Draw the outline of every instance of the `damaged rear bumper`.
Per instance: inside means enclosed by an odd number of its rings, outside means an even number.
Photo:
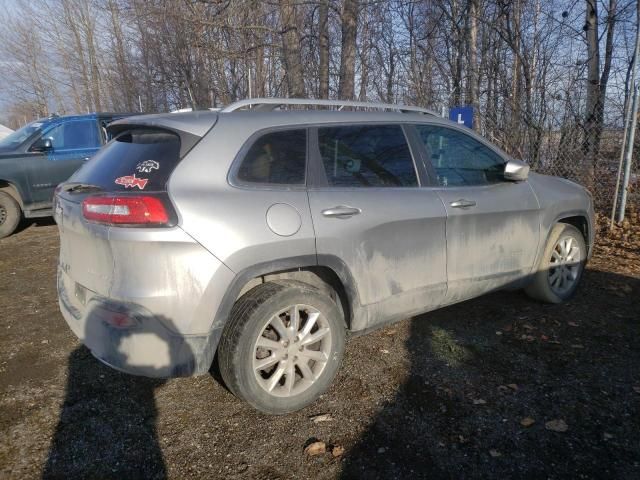
[[[177,334],[167,327],[168,319],[159,317],[140,305],[108,299],[65,279],[65,273],[60,271],[58,275],[58,292],[60,309],[67,323],[76,336],[87,346],[95,357],[104,363],[118,370],[135,375],[162,378],[199,375],[208,372],[213,360],[215,349],[221,334],[221,329],[215,329],[206,335],[193,335]],[[74,284],[74,291],[70,292],[69,284]]]

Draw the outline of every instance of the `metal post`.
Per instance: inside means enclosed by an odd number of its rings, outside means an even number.
[[[618,205],[618,201],[621,177],[624,164],[624,160],[627,146],[628,128],[629,127],[632,103],[632,95],[629,95],[625,112],[623,136],[618,167],[613,202],[610,219],[610,230],[613,229],[616,212]]]
[[[629,136],[625,158],[625,167],[620,206],[618,217],[618,222],[622,222],[624,220],[629,183],[632,158],[634,147],[635,133],[637,125],[638,107],[638,87],[637,83],[634,87],[632,115]]]
[[[618,223],[624,220],[630,175],[632,157],[634,148],[635,132],[637,124],[638,106],[638,86],[635,81],[636,68],[639,54],[640,54],[640,0],[638,0],[636,7],[636,41],[633,61],[632,64],[632,78],[631,85],[633,85],[633,103],[631,121],[629,128],[629,137],[624,139],[627,140],[625,155],[625,169],[622,192],[618,217]],[[617,200],[618,184],[616,184],[616,195],[613,201]]]
[[[635,65],[636,55],[634,52],[634,57],[632,61],[632,67],[630,80],[625,87],[628,92],[627,104],[625,109],[624,124],[623,137],[622,141],[616,180],[615,190],[610,219],[610,230],[613,229],[618,203],[620,184],[626,151],[629,129],[629,125],[631,122],[632,100],[633,96],[632,89],[635,84]],[[640,31],[636,34],[637,40],[636,44],[640,38]]]

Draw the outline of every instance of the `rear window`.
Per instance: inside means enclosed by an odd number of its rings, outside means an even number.
[[[361,126],[343,126],[318,129],[319,149],[329,185],[340,187],[415,187],[418,183],[412,157],[403,132],[399,125],[363,125]]]
[[[101,150],[71,178],[69,182],[79,182],[98,186],[108,191],[160,191],[165,190],[166,183],[170,175],[180,160],[180,151],[181,143],[180,138],[177,134],[162,130],[144,129],[136,129],[121,133]]]
[[[237,179],[244,183],[276,184],[297,185],[304,184],[305,180],[306,158],[306,129],[272,132],[264,135],[254,142],[246,154],[237,172]]]

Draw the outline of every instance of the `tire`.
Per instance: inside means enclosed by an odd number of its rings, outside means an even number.
[[[0,238],[6,237],[12,234],[16,229],[20,221],[22,212],[18,203],[8,194],[4,192],[0,192]]]
[[[576,292],[586,264],[587,250],[583,234],[574,226],[567,224],[559,223],[554,226],[549,237],[543,254],[531,284],[525,288],[525,292],[531,297],[542,302],[558,304],[570,299]],[[554,263],[560,263],[560,267],[553,267]]]
[[[327,390],[336,375],[342,359],[345,342],[345,327],[339,308],[333,300],[311,285],[293,280],[278,280],[257,285],[236,301],[222,335],[218,351],[218,361],[221,375],[230,391],[247,402],[258,410],[268,414],[284,414],[301,409],[314,401]],[[290,322],[294,311],[298,314],[296,334]]]

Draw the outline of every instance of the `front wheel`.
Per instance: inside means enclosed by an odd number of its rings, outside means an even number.
[[[0,238],[6,237],[13,233],[19,224],[21,217],[21,210],[19,204],[8,194],[4,192],[0,192]]]
[[[282,414],[298,410],[314,401],[328,388],[336,374],[341,362],[345,341],[345,328],[339,308],[333,300],[312,286],[299,281],[279,280],[258,285],[238,299],[232,310],[230,319],[223,332],[218,352],[218,358],[221,375],[230,390],[260,411],[271,414]]]
[[[530,285],[525,288],[525,292],[534,299],[549,303],[560,303],[569,299],[574,295],[581,279],[586,262],[587,252],[585,241],[581,232],[574,226],[568,224],[558,223],[552,230],[536,273]]]

